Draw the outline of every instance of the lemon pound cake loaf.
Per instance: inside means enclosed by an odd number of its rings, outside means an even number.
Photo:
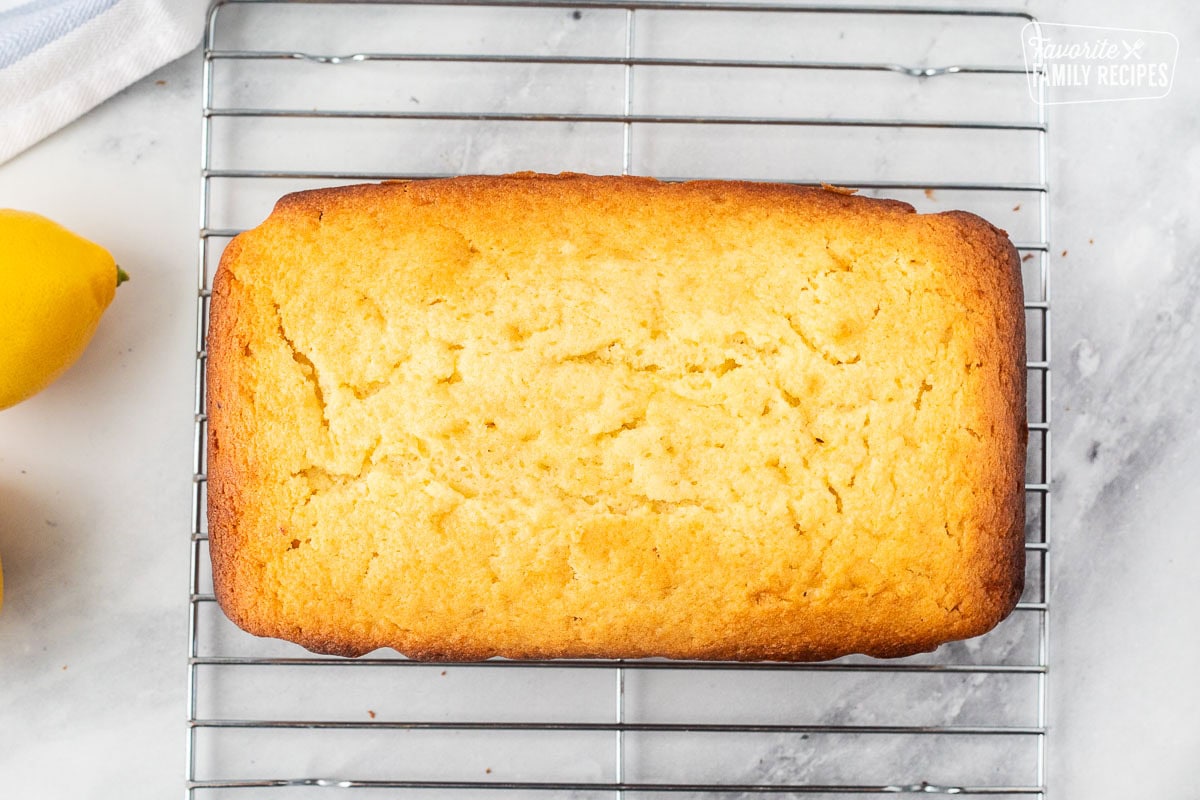
[[[909,205],[826,190],[727,182],[662,183],[652,179],[523,174],[352,186],[286,195],[263,224],[231,241],[215,276],[208,343],[209,525],[216,598],[230,619],[251,633],[291,640],[319,653],[354,655],[385,646],[417,659],[620,657],[813,661],[854,653],[899,657],[986,632],[1012,611],[1023,586],[1025,387],[1022,293],[1017,255],[1004,233],[966,212],[918,215]]]

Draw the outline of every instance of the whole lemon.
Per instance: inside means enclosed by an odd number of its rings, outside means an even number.
[[[127,278],[108,251],[42,216],[24,211],[0,209],[0,410],[12,406],[46,387],[80,357],[92,336],[102,313],[112,301],[117,285]]]

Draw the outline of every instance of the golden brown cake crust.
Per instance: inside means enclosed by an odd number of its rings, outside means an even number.
[[[228,245],[214,280],[208,341],[209,521],[215,592],[224,612],[247,632],[292,640],[314,651],[351,656],[388,646],[419,660],[560,657],[817,660],[853,653],[899,657],[986,632],[1012,611],[1024,578],[1025,344],[1019,261],[1005,233],[963,211],[919,216],[910,205],[815,188],[714,181],[667,184],[647,178],[520,175],[360,185],[284,196],[266,221]]]

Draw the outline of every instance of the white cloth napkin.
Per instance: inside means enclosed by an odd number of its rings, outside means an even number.
[[[207,0],[0,0],[0,163],[7,160],[84,113],[128,85],[198,45],[202,33]]]

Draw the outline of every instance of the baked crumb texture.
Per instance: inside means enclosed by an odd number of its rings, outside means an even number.
[[[208,346],[209,520],[216,595],[228,617],[251,633],[291,640],[317,652],[355,656],[385,646],[417,659],[602,657],[816,661],[853,653],[900,657],[988,631],[1010,612],[1022,591],[1025,423],[1024,321],[1017,254],[1004,233],[966,212],[918,215],[909,205],[817,189],[730,182],[659,183],[653,179],[521,174],[354,186],[286,195],[264,223],[231,242],[215,275]]]

